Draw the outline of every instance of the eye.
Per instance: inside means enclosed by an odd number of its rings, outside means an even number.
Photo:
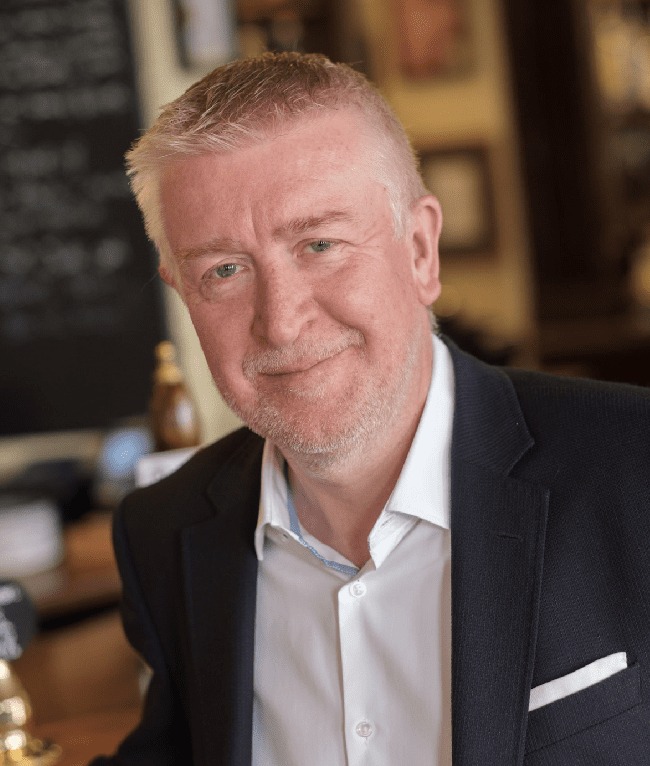
[[[211,267],[200,277],[200,292],[204,299],[209,300],[213,300],[226,288],[224,283],[234,277],[238,275],[242,268],[241,264],[233,263],[222,263],[222,264]],[[232,284],[237,284],[239,280],[233,280]]]
[[[237,273],[240,267],[236,264],[230,263],[226,263],[211,269],[207,276],[211,277],[215,276],[221,279],[227,278]]]
[[[327,240],[318,240],[309,244],[309,248],[314,252],[319,253],[324,252],[328,250],[332,247],[333,243]]]

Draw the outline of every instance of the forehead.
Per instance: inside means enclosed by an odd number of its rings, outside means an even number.
[[[355,108],[344,108],[336,110],[326,109],[310,112],[306,115],[281,122],[270,129],[242,137],[241,145],[230,150],[212,150],[208,147],[206,152],[187,155],[172,155],[167,163],[163,163],[160,178],[162,186],[171,186],[182,177],[183,168],[191,166],[193,172],[197,172],[203,165],[212,167],[223,166],[224,175],[230,167],[244,174],[248,165],[252,168],[281,163],[282,167],[294,172],[304,168],[316,168],[320,165],[347,165],[351,162],[359,167],[372,157],[377,155],[378,138],[365,117]]]
[[[162,213],[171,240],[180,225],[185,232],[191,222],[197,227],[210,223],[214,226],[240,226],[248,221],[257,225],[265,221],[313,214],[314,208],[323,207],[330,209],[360,206],[374,198],[380,185],[374,178],[372,157],[373,142],[366,125],[356,110],[340,110],[312,114],[281,127],[268,137],[235,150],[180,158],[170,163],[163,172],[161,184]]]

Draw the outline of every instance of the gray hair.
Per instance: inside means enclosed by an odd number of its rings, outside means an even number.
[[[126,155],[127,169],[133,191],[143,215],[147,234],[157,247],[162,264],[173,269],[173,262],[163,227],[159,189],[161,172],[167,163],[182,156],[229,152],[265,139],[287,123],[319,110],[357,109],[376,141],[369,159],[375,176],[387,189],[397,237],[402,236],[407,212],[415,200],[427,193],[418,171],[418,163],[402,125],[377,89],[361,74],[345,64],[335,64],[322,55],[293,53],[267,54],[255,58],[237,60],[214,70],[165,107],[152,127],[137,141]]]

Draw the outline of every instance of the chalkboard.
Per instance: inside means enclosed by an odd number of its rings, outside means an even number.
[[[154,347],[163,332],[160,291],[152,249],[148,243],[124,173],[123,154],[139,133],[139,112],[125,0],[1,0],[0,11],[0,435],[108,426],[120,418],[145,412],[150,389]]]

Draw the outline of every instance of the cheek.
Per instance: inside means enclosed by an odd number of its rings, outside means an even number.
[[[418,302],[415,297],[413,281],[410,273],[403,263],[404,257],[402,253],[396,252],[377,260],[366,261],[364,266],[347,275],[344,288],[339,282],[331,292],[331,305],[336,307],[351,320],[353,316],[361,329],[364,324],[369,328],[389,328],[392,324],[398,332],[401,325],[408,320]]]
[[[241,374],[241,363],[246,346],[245,333],[241,324],[238,320],[237,312],[226,312],[218,311],[206,304],[188,306],[190,316],[211,372],[215,380],[223,380]]]

